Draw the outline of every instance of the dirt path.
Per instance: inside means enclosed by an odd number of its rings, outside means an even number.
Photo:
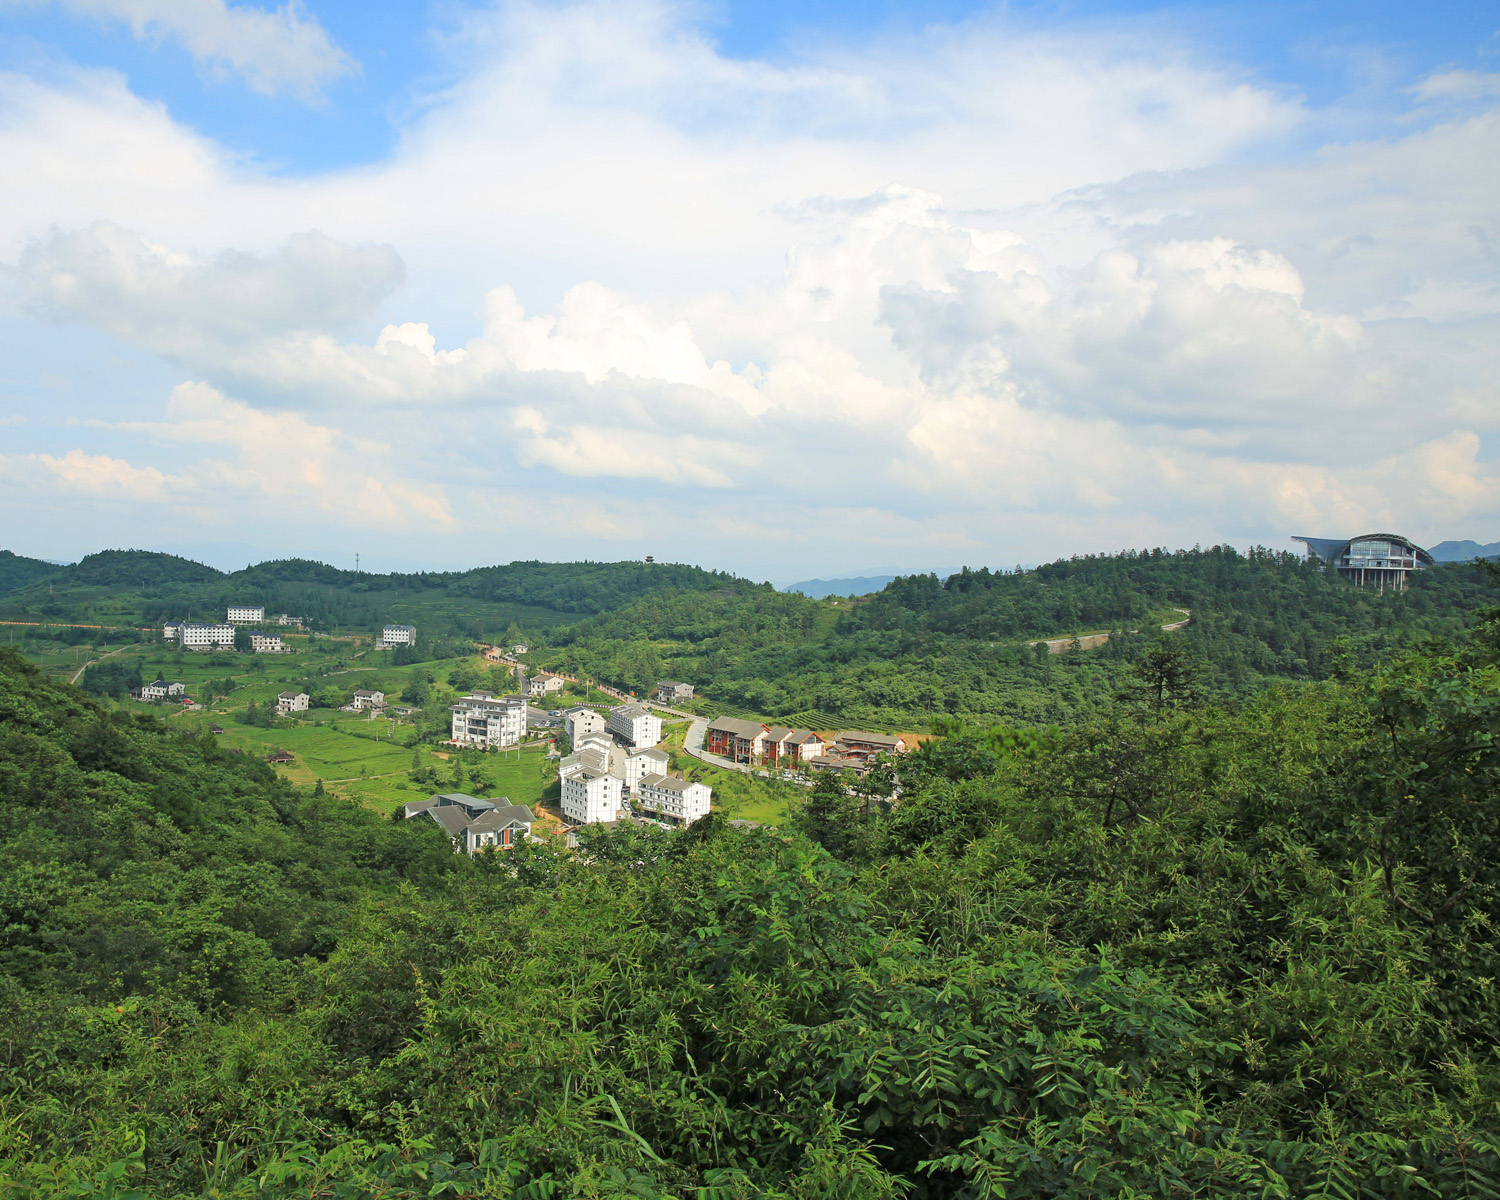
[[[113,651],[110,651],[96,659],[92,659],[85,663],[79,669],[72,678],[70,682],[76,686],[83,673],[89,666],[97,664],[105,659],[121,653],[126,649],[131,648],[130,646],[123,646]]]

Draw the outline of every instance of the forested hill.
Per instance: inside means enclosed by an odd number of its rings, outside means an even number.
[[[747,586],[712,592],[651,597],[562,632],[544,660],[640,690],[663,676],[693,682],[711,701],[819,729],[854,723],[913,730],[939,714],[1039,724],[1082,720],[1109,707],[1121,678],[1160,624],[1192,618],[1179,637],[1191,654],[1204,694],[1222,702],[1242,698],[1271,683],[1326,679],[1340,661],[1369,666],[1420,636],[1457,636],[1493,589],[1472,565],[1443,565],[1421,572],[1401,595],[1361,589],[1297,555],[1216,547],[1174,552],[1155,550],[1068,559],[1023,572],[966,570],[943,581],[929,575],[898,578],[874,597],[834,604]],[[1112,631],[1104,647],[1052,655],[1027,646],[1027,641]]]
[[[1140,687],[1108,713],[1059,733],[953,726],[900,763],[901,795],[876,771],[855,792],[823,773],[780,829],[740,829],[713,815],[682,832],[623,824],[477,857],[453,855],[436,824],[387,822],[274,779],[266,768],[147,718],[108,712],[0,651],[0,1194],[5,1200],[367,1200],[563,1200],[928,1200],[1225,1197],[1475,1200],[1500,1194],[1500,952],[1491,933],[1500,922],[1500,630],[1492,613],[1461,649],[1388,656],[1373,674],[1264,693],[1232,711],[1198,704],[1163,649],[1126,672]]]
[[[711,591],[738,582],[730,575],[685,565],[634,561],[555,563],[523,561],[462,571],[377,574],[350,571],[303,559],[273,560],[230,573],[170,555],[133,549],[93,553],[72,566],[32,568],[36,560],[0,559],[0,612],[14,620],[30,617],[142,626],[168,619],[221,619],[228,604],[262,604],[271,612],[290,612],[322,629],[368,627],[391,619],[418,623],[434,636],[498,636],[511,624],[547,624],[605,612],[659,591]]]
[[[52,574],[59,570],[58,565],[46,561],[19,556],[8,550],[0,550],[0,596],[20,588]]]

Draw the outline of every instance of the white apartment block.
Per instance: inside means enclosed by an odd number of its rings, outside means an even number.
[[[706,785],[662,774],[652,774],[641,779],[638,785],[634,802],[636,807],[656,817],[678,824],[687,825],[708,815],[711,805],[711,789]]]
[[[305,692],[281,692],[279,696],[275,707],[279,713],[308,711],[310,704],[310,695]]]
[[[662,739],[662,724],[660,718],[640,704],[625,704],[611,710],[608,725],[609,730],[637,749],[653,747]]]
[[[452,720],[452,740],[457,743],[482,746],[507,747],[519,745],[526,730],[526,701],[519,697],[497,698],[487,693],[476,693],[462,698],[451,706]]]
[[[624,786],[627,794],[636,795],[640,781],[647,776],[658,774],[665,775],[669,769],[670,759],[666,751],[653,748],[631,750],[627,752],[616,751],[617,756],[624,760],[621,764]]]
[[[582,767],[561,780],[562,789],[561,806],[564,818],[575,825],[615,821],[619,819],[623,795],[623,784],[620,777]]]
[[[400,645],[415,646],[416,630],[414,626],[406,625],[387,624],[383,628],[381,637],[377,645],[382,648],[390,648]]]
[[[227,623],[211,624],[180,623],[177,627],[177,640],[184,649],[199,650],[208,650],[217,647],[233,648],[235,640],[235,630],[233,625]]]
[[[594,710],[585,708],[574,708],[564,713],[564,725],[569,741],[576,749],[582,738],[590,734],[606,732],[607,724],[603,716]]]
[[[265,622],[265,606],[229,606],[226,619],[230,624],[259,624]]]
[[[251,646],[254,653],[290,653],[292,649],[284,643],[281,635],[252,632],[250,636]]]

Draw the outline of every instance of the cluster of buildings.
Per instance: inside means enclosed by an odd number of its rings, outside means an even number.
[[[176,642],[182,649],[198,651],[231,650],[235,648],[236,628],[241,625],[263,625],[267,623],[264,606],[239,605],[227,607],[225,622],[204,623],[172,620],[163,623],[162,640]],[[256,653],[291,653],[280,634],[256,630],[249,634],[252,651]],[[302,618],[281,614],[274,620],[277,625],[302,627]]]
[[[529,806],[510,804],[508,798],[482,799],[459,793],[433,795],[427,799],[408,802],[402,809],[405,819],[430,819],[444,828],[457,851],[472,855],[482,851],[506,849],[529,837],[535,818]]]
[[[741,718],[719,717],[709,724],[705,736],[705,751],[740,764],[773,767],[806,767],[811,770],[852,770],[862,774],[877,756],[893,757],[908,750],[906,740],[899,735],[852,731],[839,732],[829,740],[811,730],[787,728]]]
[[[567,711],[563,718],[572,752],[559,762],[563,816],[574,825],[616,821],[624,817],[639,816],[685,826],[709,814],[713,792],[707,785],[671,775],[669,754],[657,747],[662,735],[661,718],[640,704],[628,703],[611,709],[607,718],[593,709],[578,707]]]

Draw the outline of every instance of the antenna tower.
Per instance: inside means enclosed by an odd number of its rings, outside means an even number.
[[[360,569],[360,556],[357,551],[356,556],[356,573],[359,573]]]

